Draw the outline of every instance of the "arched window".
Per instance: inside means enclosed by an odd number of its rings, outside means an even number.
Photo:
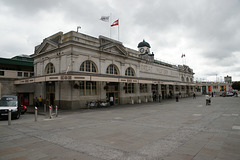
[[[189,78],[187,76],[186,81],[187,82],[189,82]]]
[[[55,68],[53,64],[52,63],[48,63],[45,69],[45,73],[48,74],[56,73],[55,72]]]
[[[129,67],[128,67],[125,72],[125,75],[128,76],[135,76],[135,74],[133,68]]]
[[[119,71],[117,67],[118,66],[116,66],[112,64],[110,65],[109,65],[106,71],[107,74],[119,75]]]
[[[85,61],[81,64],[80,69],[80,71],[87,72],[97,72],[97,68],[94,62],[88,60],[86,61]]]
[[[184,82],[184,77],[182,75],[182,82]]]

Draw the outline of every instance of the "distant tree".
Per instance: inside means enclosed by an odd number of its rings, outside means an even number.
[[[233,82],[232,87],[232,88],[236,90],[240,90],[240,81],[236,82]]]

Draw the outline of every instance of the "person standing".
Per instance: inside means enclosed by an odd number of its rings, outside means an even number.
[[[176,102],[180,101],[179,100],[179,96],[180,95],[176,94]]]
[[[113,96],[110,96],[110,106],[114,105],[113,104]]]
[[[161,104],[161,93],[159,93],[159,101]]]
[[[40,95],[39,99],[38,97],[39,107],[42,107],[42,100],[43,102],[41,95]]]
[[[196,95],[194,91],[193,95],[193,99],[196,99]]]

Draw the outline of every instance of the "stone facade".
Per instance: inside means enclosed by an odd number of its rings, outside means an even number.
[[[69,109],[86,108],[86,102],[100,100],[105,101],[109,100],[109,96],[113,96],[115,104],[140,103],[152,101],[155,94],[158,96],[161,92],[163,98],[167,98],[170,93],[172,97],[179,93],[184,97],[192,95],[195,85],[193,82],[193,70],[185,65],[173,65],[163,62],[154,59],[153,53],[147,52],[143,55],[138,47],[138,50],[127,48],[120,42],[106,37],[100,36],[96,38],[76,32],[72,31],[65,34],[61,32],[55,34],[43,40],[41,44],[35,47],[35,53],[30,57],[34,58],[34,75],[36,76],[31,79],[19,80],[14,83],[21,85],[31,83],[35,83],[35,96],[42,96],[48,105],[59,105],[60,108]],[[140,46],[147,50],[146,46]]]

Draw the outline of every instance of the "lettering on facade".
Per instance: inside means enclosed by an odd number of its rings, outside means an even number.
[[[72,76],[66,75],[62,75],[61,78],[61,80],[71,80],[72,78]]]
[[[49,77],[49,79],[58,79],[58,77]]]
[[[120,79],[120,82],[127,82],[127,80],[125,79]]]
[[[168,75],[169,74],[168,70],[160,69],[158,67],[154,67],[154,69],[152,66],[148,65],[141,64],[140,66],[140,70],[144,72],[146,72],[158,74]]]
[[[138,80],[133,80],[134,83],[138,83]]]
[[[132,80],[130,79],[127,80],[128,83],[132,83]]]
[[[85,77],[74,77],[74,79],[85,79]]]

